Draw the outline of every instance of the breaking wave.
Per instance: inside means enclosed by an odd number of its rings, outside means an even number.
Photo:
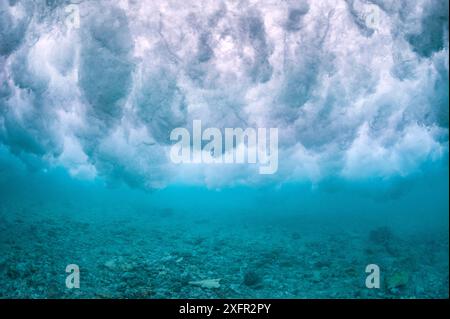
[[[448,87],[449,83],[448,4],[447,0],[391,1],[380,0],[314,1],[198,1],[77,1],[80,23],[76,28],[67,24],[67,7],[71,2],[62,0],[32,1],[0,0],[0,143],[3,154],[10,153],[27,166],[39,170],[62,166],[74,177],[85,179],[102,178],[144,188],[160,188],[172,183],[193,183],[211,186],[275,183],[304,180],[316,183],[331,177],[350,179],[405,177],[419,171],[425,163],[446,162],[448,157]],[[271,177],[257,175],[256,168],[245,165],[232,165],[219,169],[205,165],[176,166],[169,161],[170,131],[179,126],[190,127],[196,118],[209,127],[279,127],[279,172]]]

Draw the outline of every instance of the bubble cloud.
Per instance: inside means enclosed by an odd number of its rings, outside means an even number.
[[[406,176],[415,172],[426,162],[436,162],[448,158],[448,89],[449,81],[448,0],[339,0],[309,1],[271,0],[137,1],[0,0],[0,144],[25,164],[41,168],[61,166],[76,178],[120,181],[134,187],[157,188],[180,182],[219,186],[239,184],[279,183],[305,180],[317,182],[330,176],[352,179],[376,177]],[[192,128],[193,120],[201,120],[206,127],[279,128],[279,171],[273,176],[260,176],[255,165],[175,165],[169,160],[171,130],[178,127]],[[68,23],[66,6],[76,5],[80,14],[78,27]]]

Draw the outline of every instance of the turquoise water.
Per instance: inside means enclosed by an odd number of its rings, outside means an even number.
[[[0,298],[449,298],[449,0],[208,0],[196,1],[174,0],[0,0]],[[237,149],[249,151],[244,162],[225,159]],[[241,144],[226,135],[231,129],[248,132]],[[184,137],[177,142],[190,157],[177,156],[172,135]],[[261,151],[261,132],[267,132],[268,163]],[[221,163],[193,163],[208,156],[225,160]]]
[[[4,160],[1,181],[0,219],[1,223],[0,295],[4,298],[282,298],[448,298],[448,204],[448,167],[446,163],[436,164],[411,177],[388,180],[376,180],[354,183],[332,180],[316,185],[294,183],[280,187],[237,187],[218,190],[180,185],[153,192],[146,192],[126,187],[107,187],[102,181],[86,182],[73,180],[62,170],[34,173]],[[367,289],[365,268],[369,263],[380,266],[381,284],[380,289]],[[65,285],[67,264],[77,264],[80,269],[80,289],[68,289]],[[218,288],[202,288],[189,283],[206,279],[220,279]]]

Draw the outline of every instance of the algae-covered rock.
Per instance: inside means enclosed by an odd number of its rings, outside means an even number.
[[[394,239],[394,235],[389,227],[379,227],[369,232],[369,240],[374,243],[384,245],[390,242]]]
[[[251,270],[244,272],[243,283],[244,285],[249,286],[257,286],[261,284],[262,283],[262,279],[260,275],[255,271]]]
[[[400,272],[396,272],[390,276],[387,277],[386,281],[386,285],[389,290],[395,290],[404,287],[408,284],[409,280],[409,275],[407,272],[403,271],[398,271]]]

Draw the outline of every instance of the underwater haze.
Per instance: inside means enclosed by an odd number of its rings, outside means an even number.
[[[0,0],[0,298],[449,298],[449,53],[448,0],[219,0],[190,1],[110,0]],[[251,131],[261,142],[260,132],[271,129],[267,141],[274,170],[262,174],[265,157],[259,153],[261,145],[251,145]],[[201,121],[203,130],[218,133],[214,149],[204,150],[213,137],[196,142],[195,125]],[[241,162],[207,162],[206,154],[216,160],[239,149],[249,152]],[[227,151],[225,132],[229,129],[247,129],[247,140],[236,139]],[[186,162],[172,160],[177,141],[198,161]],[[186,144],[173,138],[173,132],[189,132]],[[250,154],[256,148],[258,157],[252,163]]]

